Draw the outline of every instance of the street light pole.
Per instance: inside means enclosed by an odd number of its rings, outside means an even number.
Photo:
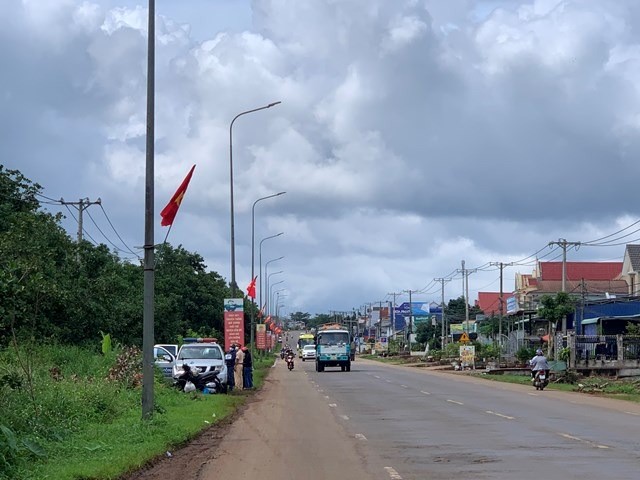
[[[268,265],[271,263],[275,262],[284,258],[284,256],[283,256],[270,260],[265,263],[265,275],[266,279],[265,286],[265,295],[269,294],[267,289],[268,287],[268,281],[269,277],[268,270]],[[268,308],[269,302],[268,303],[268,298],[269,297],[265,298],[265,312],[270,313]]]
[[[273,303],[272,299],[274,291],[273,293],[271,290],[274,286],[280,284],[284,283],[284,279],[269,285],[269,298],[268,296],[269,314],[273,313],[271,311],[271,310]],[[274,275],[278,273],[282,273],[282,271],[278,272],[276,272],[270,275]]]
[[[282,195],[287,192],[278,192],[278,193],[259,198],[253,203],[252,207],[251,242],[251,281],[252,283],[255,277],[254,266],[254,246],[255,216],[255,208],[257,203],[264,200]],[[251,300],[252,305],[251,312],[250,326],[251,330],[250,335],[250,341],[252,350],[254,349],[255,333],[255,308],[253,307],[255,302],[255,289],[254,291],[254,296]]]
[[[229,146],[230,176],[230,231],[231,253],[231,289],[232,297],[235,297],[237,285],[236,286],[235,267],[235,240],[234,217],[234,199],[233,176],[233,159],[232,136],[232,129],[236,120],[241,116],[259,111],[273,107],[281,103],[280,100],[261,107],[241,112],[234,117],[230,124],[229,131]]]
[[[153,356],[154,334],[154,297],[155,275],[154,267],[155,263],[154,240],[154,182],[155,98],[155,0],[148,0],[148,44],[147,69],[146,151],[145,196],[144,266],[143,281],[143,377],[142,400],[142,419],[151,419],[154,409],[154,360]]]
[[[262,297],[262,287],[263,283],[262,270],[262,246],[263,242],[270,239],[275,238],[284,234],[284,232],[280,232],[280,233],[270,236],[264,238],[260,241],[259,248],[259,278],[260,282],[259,301],[260,305],[259,306],[261,310],[263,308]]]

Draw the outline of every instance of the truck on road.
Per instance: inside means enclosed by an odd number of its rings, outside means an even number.
[[[330,367],[339,366],[343,372],[345,371],[349,372],[351,368],[351,341],[349,331],[343,326],[339,324],[325,324],[318,328],[316,335],[316,372],[323,372],[326,367]]]

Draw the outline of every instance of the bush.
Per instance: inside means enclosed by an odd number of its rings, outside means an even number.
[[[536,348],[522,347],[516,352],[516,358],[522,363],[527,363],[534,357],[536,353]]]

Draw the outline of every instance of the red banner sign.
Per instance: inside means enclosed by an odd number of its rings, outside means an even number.
[[[265,350],[267,348],[266,337],[266,325],[262,324],[258,324],[257,326],[256,324],[256,345],[257,349],[261,350]]]

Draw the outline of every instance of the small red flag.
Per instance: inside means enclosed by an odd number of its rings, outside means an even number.
[[[247,296],[253,299],[255,299],[256,295],[256,284],[257,276],[255,276],[250,283],[247,288]]]
[[[267,323],[271,322],[271,317],[270,315],[265,319],[265,323]]]
[[[258,318],[262,318],[264,314],[264,311],[266,307],[266,304],[264,305],[263,306],[258,313]]]
[[[178,188],[169,202],[160,213],[162,218],[161,222],[161,226],[171,226],[179,209],[195,168],[194,164],[191,169],[181,184]]]

